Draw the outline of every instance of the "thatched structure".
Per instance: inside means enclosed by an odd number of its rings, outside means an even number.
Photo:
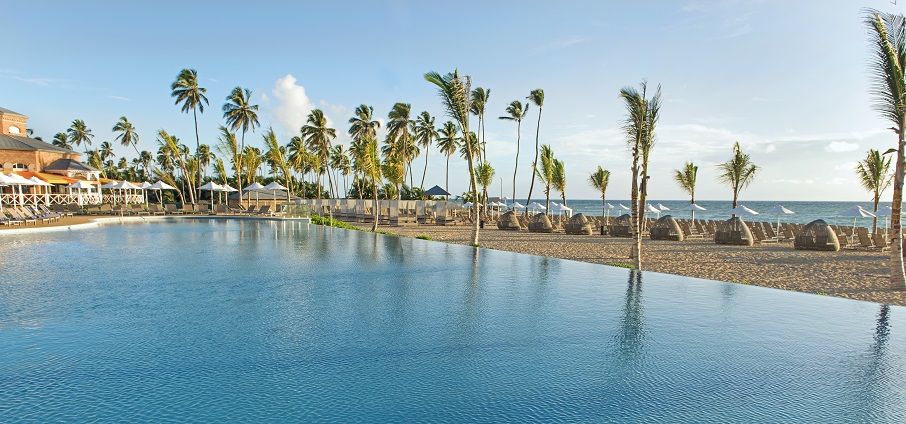
[[[613,237],[624,237],[628,238],[631,237],[631,227],[630,227],[632,218],[630,214],[625,214],[616,218],[610,226],[608,232]]]
[[[548,216],[544,213],[539,213],[530,220],[528,224],[528,231],[536,233],[553,233],[553,226]]]
[[[724,244],[750,246],[754,245],[754,239],[752,233],[741,218],[737,216],[727,220],[719,224],[714,236],[715,243],[720,244]]]
[[[794,248],[798,250],[809,250],[840,251],[840,246],[838,238],[834,230],[824,221],[819,219],[809,223],[803,227],[795,237],[794,242]]]
[[[566,234],[583,235],[591,235],[593,232],[593,227],[590,221],[581,212],[572,216],[564,226]]]
[[[500,216],[497,222],[498,229],[503,230],[512,230],[517,231],[521,229],[519,222],[517,217],[513,211],[508,211]]]
[[[670,215],[665,215],[657,220],[650,229],[650,238],[653,240],[660,240],[683,241],[685,237],[681,228],[675,219]]]

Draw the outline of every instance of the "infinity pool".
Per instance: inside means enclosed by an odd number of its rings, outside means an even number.
[[[510,253],[285,222],[200,220],[175,223],[110,225],[95,230],[0,237],[0,422],[299,422],[516,422],[539,421],[602,422],[903,422],[906,418],[906,312],[903,308]]]

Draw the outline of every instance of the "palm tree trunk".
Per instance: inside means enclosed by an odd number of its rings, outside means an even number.
[[[446,165],[446,174],[445,187],[445,191],[449,192],[449,165],[450,155],[447,156]]]
[[[241,190],[243,185],[242,180],[242,170],[244,163],[243,157],[244,153],[244,139],[245,131],[244,129],[241,138],[241,145],[238,154],[239,163],[235,165],[237,173],[237,179],[238,189]]]
[[[379,214],[378,191],[376,180],[372,179],[373,185],[373,221],[372,232],[376,232],[379,218]]]
[[[630,233],[633,239],[632,250],[631,248],[630,256],[634,268],[640,270],[641,268],[641,233],[638,226],[638,217],[639,213],[638,202],[638,155],[634,153],[632,168],[631,205],[631,212]]]
[[[906,271],[904,271],[903,244],[901,233],[901,218],[902,202],[904,182],[904,171],[906,171],[906,156],[904,150],[906,146],[906,120],[901,120],[898,133],[898,146],[897,159],[894,177],[891,222],[891,233],[888,237],[891,250],[890,275],[890,288],[893,290],[902,290],[906,289]]]
[[[518,168],[518,162],[520,150],[521,132],[521,118],[517,122],[517,149],[515,161],[513,183],[513,197],[512,199],[514,203],[516,200],[516,183]]]
[[[535,174],[536,170],[539,151],[540,122],[541,118],[542,108],[539,107],[539,112],[538,121],[536,127],[536,153],[534,161],[532,165],[532,178],[529,193],[526,202],[526,208],[528,205],[531,201],[531,197],[535,180]]]
[[[198,183],[196,187],[202,187],[202,174],[201,170],[202,166],[201,163],[201,159],[199,155],[200,145],[200,140],[198,132],[198,128],[196,108],[193,108],[193,115],[195,127],[196,143],[196,157],[198,161]],[[198,190],[198,198],[201,198],[200,188]],[[211,194],[213,195],[213,191]]]
[[[425,166],[423,172],[423,174],[420,186],[420,190],[424,192],[424,183],[427,169],[428,165],[428,158],[430,150],[430,146],[427,146],[425,152]]]

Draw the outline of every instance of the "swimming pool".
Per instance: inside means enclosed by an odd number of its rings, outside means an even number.
[[[903,308],[510,253],[286,222],[200,220],[174,223],[111,225],[85,231],[0,237],[0,422],[36,421],[162,422],[282,421],[479,422],[505,421],[810,422],[902,422],[906,417],[906,320]]]

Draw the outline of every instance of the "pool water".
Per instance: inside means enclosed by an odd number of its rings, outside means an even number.
[[[287,222],[202,220],[173,223],[113,225],[91,230],[3,237],[0,246],[0,422],[354,422],[516,422],[539,421],[604,422],[903,422],[906,418],[906,312],[903,308],[482,249]]]

